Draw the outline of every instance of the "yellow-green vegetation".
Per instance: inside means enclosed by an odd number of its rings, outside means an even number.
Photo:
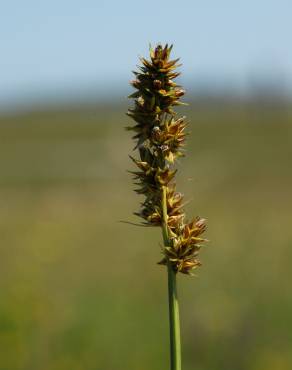
[[[125,170],[130,166],[126,155],[133,147],[130,136],[121,128],[129,123],[124,116],[125,107],[108,106],[104,108],[34,113],[0,118],[0,235],[0,370],[117,370],[159,370],[167,368],[168,343],[164,339],[168,334],[166,277],[157,266],[157,241],[160,237],[159,229],[137,228],[121,223],[137,206],[137,198],[133,196],[131,180]],[[194,362],[197,370],[276,370],[287,370],[292,368],[292,297],[290,292],[292,247],[291,209],[292,108],[249,105],[213,105],[192,103],[184,109],[191,123],[186,158],[181,161],[177,178],[179,188],[191,202],[186,208],[189,214],[208,215],[208,237],[211,241],[201,257],[203,265],[197,278],[179,277],[184,282],[180,286],[182,329],[184,340],[184,370],[192,370]],[[135,216],[125,220],[136,222]]]

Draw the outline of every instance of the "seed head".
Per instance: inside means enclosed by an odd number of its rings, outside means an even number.
[[[167,226],[169,237],[169,243],[163,247],[163,258],[159,263],[165,265],[169,263],[175,271],[190,274],[192,270],[201,265],[197,257],[202,243],[207,241],[200,236],[206,230],[206,223],[204,219],[198,217],[189,222],[185,222],[183,195],[176,191],[176,185],[174,179],[177,171],[174,167],[175,160],[184,155],[184,149],[186,137],[186,117],[177,117],[173,107],[185,104],[179,100],[186,92],[173,81],[180,75],[176,70],[180,65],[178,63],[179,59],[170,60],[171,46],[158,44],[154,49],[150,46],[150,59],[141,58],[141,64],[138,71],[133,72],[136,78],[130,84],[137,90],[128,97],[134,99],[134,107],[129,109],[127,113],[135,122],[134,126],[126,127],[135,133],[133,137],[136,143],[140,158],[138,159],[131,157],[138,170],[132,172],[134,183],[137,187],[135,190],[138,194],[142,194],[145,198],[141,205],[141,211],[134,213],[143,219],[142,224],[161,227],[163,223],[162,196],[162,188],[166,188]]]

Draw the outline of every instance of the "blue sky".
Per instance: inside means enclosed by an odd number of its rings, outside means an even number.
[[[166,42],[175,43],[174,55],[181,57],[183,64],[184,81],[208,81],[215,86],[223,81],[238,85],[244,85],[252,75],[277,75],[285,82],[292,80],[292,49],[291,45],[292,25],[292,2],[281,0],[276,1],[262,0],[229,1],[225,0],[178,1],[150,0],[146,1],[60,0],[7,0],[0,3],[0,49],[0,104],[13,104],[20,101],[59,96],[92,89],[97,91],[122,90],[131,76],[130,72],[138,61],[138,55],[147,55],[149,42]]]

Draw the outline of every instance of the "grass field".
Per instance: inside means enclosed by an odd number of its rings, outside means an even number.
[[[138,209],[140,198],[134,194],[130,176],[126,171],[132,166],[128,157],[133,145],[129,134],[122,129],[130,123],[121,107],[102,107],[29,113],[1,117],[0,125],[0,370],[159,370],[168,368],[168,316],[165,269],[155,264],[160,258],[161,231],[131,226],[118,221],[137,221],[132,213]],[[243,105],[212,105],[204,104],[186,108],[191,130],[188,145],[188,156],[179,164],[178,187],[191,201],[187,207],[187,214],[207,217],[209,227],[207,235],[210,242],[201,254],[203,265],[195,278],[179,276],[183,343],[183,370],[287,370],[292,368],[292,296],[291,292],[292,230],[291,224],[292,206],[292,108],[251,104]]]

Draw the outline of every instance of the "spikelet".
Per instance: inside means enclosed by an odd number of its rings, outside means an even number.
[[[197,257],[202,243],[206,240],[200,236],[206,230],[206,223],[204,219],[198,217],[188,223],[185,219],[183,195],[176,190],[174,162],[178,158],[184,155],[187,122],[185,117],[177,117],[173,107],[184,104],[179,100],[186,92],[173,81],[180,74],[176,70],[179,59],[170,60],[170,54],[172,47],[167,44],[163,46],[159,45],[154,49],[150,47],[150,60],[141,57],[142,64],[137,72],[133,72],[136,79],[130,83],[137,90],[128,97],[134,99],[134,107],[128,110],[127,114],[135,121],[135,125],[126,128],[134,132],[133,138],[136,142],[136,148],[139,153],[139,159],[131,158],[137,167],[137,171],[132,171],[134,183],[137,187],[135,191],[145,197],[141,205],[141,211],[134,213],[142,218],[145,225],[162,227],[163,220],[162,201],[162,187],[166,187],[167,224],[169,239],[168,245],[163,247],[163,259],[158,263],[165,265],[170,263],[174,271],[189,274],[201,264]]]

